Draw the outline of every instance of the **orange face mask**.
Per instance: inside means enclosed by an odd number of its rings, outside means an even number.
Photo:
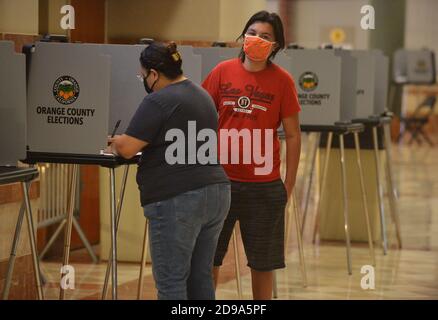
[[[268,59],[271,52],[274,43],[256,36],[246,35],[245,34],[244,45],[243,49],[246,56],[250,59],[257,62],[264,61]]]

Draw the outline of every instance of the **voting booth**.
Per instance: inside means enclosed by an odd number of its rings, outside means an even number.
[[[28,84],[27,131],[29,152],[42,152],[64,154],[84,154],[99,155],[101,150],[105,148],[108,134],[110,90],[110,57],[90,51],[84,50],[83,45],[38,42],[30,58],[30,64]]]
[[[351,215],[356,213],[351,210],[351,201],[353,188],[359,188],[360,202],[362,209],[356,212],[368,222],[359,226],[367,235],[371,258],[374,264],[374,252],[366,193],[364,189],[364,177],[361,161],[361,154],[359,142],[359,133],[363,131],[364,126],[360,124],[355,124],[351,121],[357,117],[357,84],[359,75],[358,60],[351,51],[324,49],[289,49],[285,52],[291,58],[288,70],[294,78],[302,110],[300,116],[301,128],[303,132],[316,133],[317,137],[311,156],[311,165],[304,204],[303,221],[303,231],[305,226],[305,220],[310,197],[312,183],[319,146],[325,148],[319,152],[323,161],[321,165],[321,189],[320,201],[317,206],[317,216],[314,231],[314,238],[319,233],[321,239],[326,239],[325,230],[327,217],[330,216],[329,221],[333,220],[333,213],[341,224],[343,233],[339,240],[345,240],[347,251],[347,261],[348,273],[352,275],[351,240],[354,240],[350,224]],[[353,150],[345,150],[346,137],[353,137]],[[334,212],[328,206],[332,205],[334,196],[336,196],[338,206]],[[340,152],[330,153],[332,147],[337,147]],[[346,161],[351,155],[357,161],[353,162]],[[351,170],[356,170],[355,175],[351,175]],[[337,185],[333,185],[332,181],[337,181]],[[334,191],[328,196],[328,190]]]
[[[384,173],[383,168],[387,169],[391,164],[387,161],[388,157],[389,129],[390,118],[380,116],[386,109],[388,89],[388,58],[379,50],[354,50],[350,53],[356,60],[357,66],[356,99],[356,112],[352,122],[365,124],[365,130],[361,137],[361,158],[367,170],[364,176],[364,182],[373,240],[382,240],[385,254],[387,249],[386,228],[383,199],[382,178]],[[359,174],[354,165],[355,160],[352,155],[354,151],[347,150],[346,154],[348,183],[349,187],[349,209],[351,221],[351,241],[366,241],[369,236],[363,226],[366,222],[360,212],[363,208],[361,196],[362,191],[354,181]],[[343,223],[342,218],[338,213],[341,209],[341,198],[334,193],[329,199],[323,199],[321,205],[325,208],[321,217],[320,238],[328,240],[340,240],[344,239]],[[330,160],[328,179],[329,190],[336,187],[340,182],[333,163],[337,163]],[[392,217],[396,217],[395,199],[391,197],[393,192],[392,179],[387,176],[388,194],[390,198],[390,208]],[[354,143],[347,140],[347,147],[351,147]],[[324,150],[320,153],[325,156]],[[396,235],[400,238],[399,231]]]
[[[435,55],[433,51],[427,49],[419,50],[398,49],[394,54],[393,70],[392,79],[395,84],[433,84],[436,82],[436,72]]]
[[[26,155],[26,86],[25,55],[15,53],[13,42],[4,41],[0,41],[0,119],[1,123],[0,130],[0,135],[3,152],[0,152],[0,166],[16,166],[19,159],[24,159]]]
[[[99,165],[101,169],[100,176],[109,168],[109,185],[101,184],[101,258],[109,260],[102,297],[106,297],[110,278],[112,285],[111,297],[117,300],[117,267],[118,247],[121,252],[131,254],[135,247],[137,259],[141,251],[137,241],[132,241],[133,237],[123,238],[121,245],[117,245],[116,234],[119,228],[119,223],[126,193],[129,201],[125,201],[128,206],[125,211],[138,212],[138,216],[128,215],[128,223],[140,226],[145,223],[138,197],[138,188],[135,183],[135,172],[132,170],[128,184],[129,164],[137,164],[139,156],[129,160],[102,153],[107,145],[107,136],[112,134],[116,124],[120,123],[117,134],[124,133],[131,119],[146,94],[144,87],[137,76],[140,72],[140,53],[147,46],[141,45],[124,45],[49,43],[38,42],[29,52],[27,120],[28,120],[28,149],[26,161],[30,163],[65,163],[74,165],[71,187],[70,203],[74,202],[76,188],[72,187],[78,180],[80,164]],[[183,60],[182,68],[186,76],[196,83],[200,84],[202,71],[201,56],[194,53],[193,48],[188,46],[180,46],[179,50]],[[70,204],[66,220],[67,235],[71,234],[71,226],[74,221],[73,212],[74,206]],[[66,236],[63,264],[67,266],[69,258],[70,237]],[[120,182],[120,191],[116,197],[116,180]],[[121,166],[125,169],[116,176],[116,168]],[[60,299],[64,298],[64,289],[60,290]],[[124,234],[124,227],[122,223],[120,233]],[[123,260],[132,260],[123,255]],[[109,194],[111,202],[106,201]]]
[[[18,161],[25,158],[26,154],[26,64],[24,55],[15,53],[14,42],[0,41],[0,144],[2,151],[0,154],[0,184],[20,183],[22,188],[23,196],[23,201],[19,212],[14,235],[10,235],[13,239],[11,251],[1,299],[8,299],[10,289],[13,281],[15,261],[20,240],[22,226],[24,218],[26,218],[27,229],[30,246],[37,298],[41,300],[43,296],[38,257],[36,245],[35,230],[29,193],[30,184],[34,179],[38,177],[38,171],[34,168],[17,167]]]
[[[140,66],[139,58],[142,46],[93,45],[87,44],[48,43],[38,42],[29,53],[27,120],[28,120],[28,151],[26,161],[30,163],[59,163],[72,164],[74,168],[70,187],[71,191],[67,216],[65,248],[63,265],[67,265],[69,260],[70,236],[73,219],[73,209],[80,164],[97,165],[109,169],[110,177],[108,193],[110,197],[110,206],[101,211],[110,212],[109,218],[111,246],[109,261],[111,265],[112,291],[112,298],[117,299],[117,253],[116,236],[118,220],[122,206],[128,171],[128,165],[138,162],[138,157],[128,160],[101,153],[107,147],[107,136],[112,133],[115,123],[120,120],[122,130],[126,128],[145,94],[143,86],[137,77]],[[115,168],[125,165],[117,207],[115,184]],[[64,299],[64,291],[61,287],[60,298]]]

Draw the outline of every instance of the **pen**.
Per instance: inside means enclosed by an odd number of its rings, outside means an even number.
[[[121,120],[118,120],[112,133],[111,138],[113,138],[121,122]]]

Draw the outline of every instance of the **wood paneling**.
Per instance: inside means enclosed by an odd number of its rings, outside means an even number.
[[[10,300],[32,300],[36,299],[36,292],[34,276],[32,262],[32,258],[30,254],[25,256],[19,257],[16,258],[12,282],[9,297]],[[0,292],[3,292],[8,265],[8,260],[4,261],[0,261]]]
[[[75,29],[71,30],[71,42],[96,43],[105,43],[105,0],[71,0],[71,4],[75,9]]]
[[[23,198],[22,197],[22,190],[21,183],[13,183],[15,184],[1,185],[0,188],[0,205],[16,202],[21,202]],[[39,181],[33,181],[31,185],[30,192],[30,199],[36,199],[39,197],[40,189],[40,185]]]
[[[22,52],[22,48],[24,44],[29,44],[33,43],[39,39],[40,39],[40,36],[33,35],[13,34],[3,34],[3,40],[13,41],[15,44],[15,48],[16,52],[20,53]]]
[[[100,239],[99,196],[99,170],[97,166],[85,166],[81,166],[81,178],[80,211],[80,215],[79,222],[90,243],[95,244],[99,243]],[[84,247],[75,229],[73,227],[72,240],[72,249]]]

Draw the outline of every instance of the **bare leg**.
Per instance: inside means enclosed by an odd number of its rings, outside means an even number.
[[[213,277],[215,289],[217,289],[219,274],[220,267],[213,267]]]
[[[253,300],[272,300],[273,282],[273,271],[266,272],[262,272],[251,269],[252,282]]]

